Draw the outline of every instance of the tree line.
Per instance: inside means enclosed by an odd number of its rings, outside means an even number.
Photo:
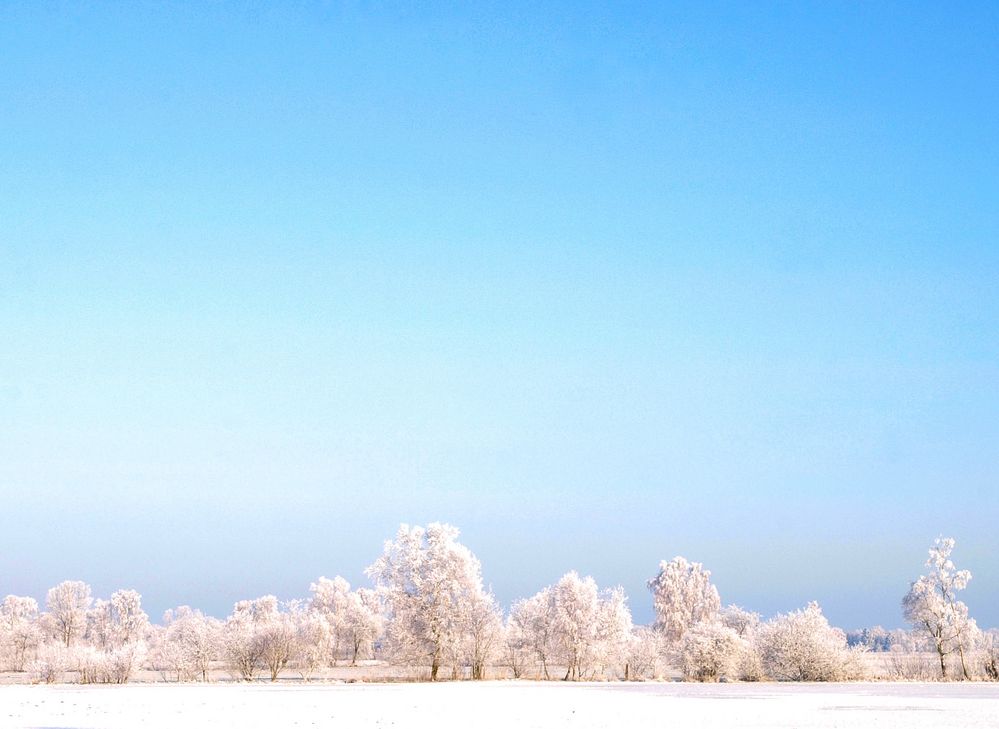
[[[938,539],[930,549],[926,573],[914,581],[902,601],[903,614],[913,630],[892,633],[876,628],[850,636],[829,624],[817,602],[764,621],[759,614],[734,605],[724,606],[707,569],[680,556],[660,563],[658,573],[648,581],[655,611],[653,625],[634,625],[623,588],[601,589],[592,578],[570,572],[532,596],[515,602],[505,613],[482,581],[480,561],[459,541],[456,527],[436,522],[425,527],[403,525],[366,572],[374,587],[353,589],[343,577],[317,579],[306,599],[282,602],[272,595],[237,602],[229,616],[220,620],[184,605],[166,612],[160,625],[151,623],[135,590],[118,590],[107,599],[93,599],[89,585],[69,580],[49,589],[43,612],[34,598],[8,595],[0,606],[0,668],[31,673],[35,681],[56,682],[73,675],[81,683],[125,683],[144,667],[177,681],[211,680],[213,670],[224,669],[234,679],[250,681],[263,676],[273,681],[292,670],[307,681],[328,668],[376,659],[395,665],[420,667],[428,680],[500,676],[562,680],[647,679],[678,673],[689,681],[826,681],[862,679],[870,675],[863,654],[873,649],[909,656],[927,652],[935,657],[940,678],[998,678],[999,643],[994,632],[980,630],[957,595],[972,579],[969,571],[956,569],[951,559],[954,539]]]

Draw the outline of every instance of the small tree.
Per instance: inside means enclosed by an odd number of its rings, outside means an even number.
[[[574,570],[563,576],[553,588],[551,595],[553,601],[551,615],[553,631],[560,661],[567,668],[563,680],[577,680],[584,677],[594,661],[598,640],[598,624],[600,607],[599,590],[592,577],[582,578]]]
[[[566,574],[553,586],[547,587],[533,597],[516,603],[511,612],[508,638],[514,640],[516,650],[533,653],[539,662],[544,678],[549,679],[549,668],[554,664],[564,665],[566,672],[562,680],[577,680],[587,678],[612,665],[626,667],[631,644],[632,621],[622,588],[600,591],[592,577],[581,577],[574,571]]]
[[[624,680],[638,680],[657,676],[658,661],[663,651],[662,646],[663,635],[649,626],[633,626],[629,647]]]
[[[967,606],[957,598],[957,593],[966,587],[972,576],[968,570],[957,570],[950,557],[956,541],[951,538],[938,538],[931,547],[925,565],[930,571],[913,582],[902,602],[904,618],[912,624],[914,629],[928,638],[937,654],[942,678],[947,678],[947,656],[956,652],[959,656],[964,679],[970,678],[965,656],[971,637],[977,631],[974,622],[969,616]]]
[[[485,679],[486,668],[501,651],[503,636],[503,624],[502,613],[492,593],[483,593],[475,597],[466,607],[466,613],[464,617],[468,627],[464,650],[465,658],[471,669],[471,679],[476,680]]]
[[[82,633],[86,625],[87,610],[92,602],[91,590],[90,586],[81,581],[65,581],[47,591],[46,606],[58,638],[67,647]]]
[[[540,668],[540,675],[546,680],[550,679],[549,668],[555,649],[554,631],[551,612],[553,603],[551,587],[546,587],[534,596],[520,600],[513,605],[509,616],[507,637],[509,649],[516,654],[512,660],[515,664],[521,655],[528,654],[532,656]]]
[[[992,681],[999,681],[999,636],[995,631],[991,631],[983,635],[982,640],[982,666],[985,676]]]
[[[211,665],[221,654],[222,623],[186,606],[182,606],[164,615],[166,626],[162,644],[163,656],[177,674],[178,680],[200,676],[202,681],[207,681]]]
[[[128,644],[135,643],[142,639],[149,625],[148,615],[142,610],[140,594],[134,590],[118,590],[112,594],[110,600],[96,600],[92,609],[87,612],[87,636],[92,645],[107,651]]]
[[[343,644],[349,642],[348,629],[348,614],[351,600],[350,583],[340,575],[332,579],[322,577],[310,585],[311,598],[308,609],[322,617],[328,629],[327,644],[329,651],[328,662],[335,667],[340,656]]]
[[[17,672],[24,671],[27,665],[29,653],[37,647],[41,638],[38,622],[38,604],[33,598],[8,595],[0,605],[0,654],[4,657],[7,669]]]
[[[233,674],[246,681],[253,681],[264,662],[264,657],[267,646],[265,639],[265,629],[276,617],[278,610],[276,597],[270,595],[253,600],[240,601],[235,604],[233,612],[226,620],[222,628],[222,651]]]

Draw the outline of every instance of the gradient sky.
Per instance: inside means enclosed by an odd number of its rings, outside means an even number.
[[[769,614],[819,600],[834,624],[900,626],[899,602],[936,535],[956,537],[955,561],[976,575],[965,597],[981,625],[999,625],[999,8],[993,3],[496,4],[367,6],[361,3],[5,3],[0,13],[0,591],[36,596],[63,578],[85,579],[99,595],[134,586],[152,615],[184,602],[224,616],[235,600],[265,594],[304,596],[315,577],[340,573],[356,584],[401,522],[458,524],[501,602],[531,594],[571,568],[627,589],[637,621],[652,618],[645,583],[661,560],[682,554],[711,568],[723,599]]]

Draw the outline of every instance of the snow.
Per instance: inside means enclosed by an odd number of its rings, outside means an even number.
[[[134,684],[123,686],[0,686],[0,728],[102,729],[169,729],[228,726],[242,729],[321,726],[434,728],[466,726],[489,727],[710,727],[880,727],[905,729],[994,726],[999,719],[999,685],[982,683],[940,684],[691,684],[687,683],[587,684],[499,681],[428,684],[172,684]]]

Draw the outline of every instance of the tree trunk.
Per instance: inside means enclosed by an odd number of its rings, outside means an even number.
[[[963,675],[965,680],[969,680],[970,678],[966,664],[963,646],[959,647],[959,653],[962,669]]]

